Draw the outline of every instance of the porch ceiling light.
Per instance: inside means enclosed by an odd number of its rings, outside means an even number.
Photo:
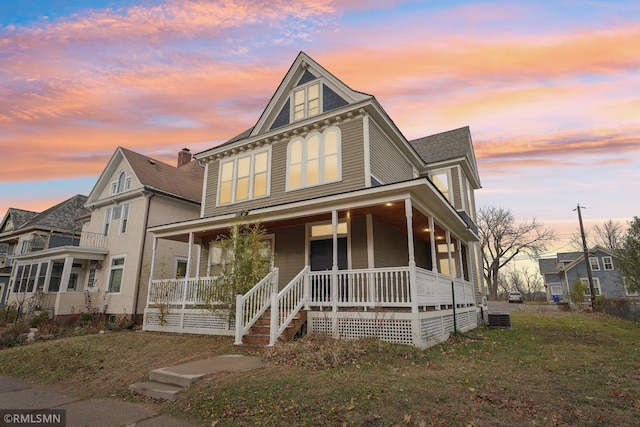
[[[393,203],[389,202],[385,203],[385,206],[393,206]]]

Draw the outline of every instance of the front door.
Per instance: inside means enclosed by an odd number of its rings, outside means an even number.
[[[333,265],[333,239],[324,239],[322,240],[312,240],[310,243],[310,269],[313,271],[328,271],[332,269]],[[312,301],[325,302],[329,302],[331,293],[330,275],[324,276],[316,276],[312,284]],[[337,238],[338,248],[338,270],[344,270],[348,268],[347,253],[347,237]],[[342,284],[340,295],[341,299],[345,298],[346,284]]]

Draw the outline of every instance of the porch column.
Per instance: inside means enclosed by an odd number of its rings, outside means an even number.
[[[451,250],[451,237],[449,229],[448,231],[447,229],[446,234],[447,252],[448,256],[449,270],[449,275],[453,278],[455,278],[454,271],[454,267]]]
[[[196,272],[195,277],[200,277],[201,265],[202,248],[201,247],[201,238],[200,240],[199,238],[200,242],[197,247],[197,252],[196,256],[197,256],[196,268]]]
[[[457,248],[456,248],[458,256],[459,271],[457,277],[461,279],[464,279],[464,266],[462,252],[462,246],[461,242],[459,238],[456,239],[457,244]]]
[[[149,281],[153,280],[156,255],[157,249],[157,238],[154,234],[153,238],[152,249],[151,262],[149,276]]]
[[[61,281],[59,292],[67,292],[74,258],[67,256],[65,258]]]
[[[335,210],[332,211],[332,235],[333,242],[332,249],[332,271],[331,286],[332,310],[334,314],[332,317],[332,335],[337,338],[338,336],[338,323],[336,314],[337,310],[338,296],[339,289],[338,282],[338,243],[337,239],[338,223],[338,212]]]
[[[407,198],[405,201],[405,212],[407,224],[407,233],[409,261],[409,281],[411,300],[412,313],[418,313],[418,304],[417,279],[414,242],[413,236],[412,211],[412,206],[411,199]]]
[[[192,250],[194,242],[194,234],[195,233],[191,232],[189,233],[188,252],[187,265],[185,274],[185,278],[187,279],[191,277],[192,257]]]
[[[437,254],[437,250],[435,238],[435,222],[433,216],[428,218],[429,223],[430,237],[431,254],[432,266],[432,271],[438,273]]]
[[[373,224],[372,214],[367,214],[366,217],[367,246],[367,268],[371,269],[375,267],[374,245]]]
[[[68,287],[70,277],[73,263],[73,259],[68,256],[64,258],[64,264],[59,289],[56,295],[54,306],[54,314],[60,313],[60,299],[62,292],[66,292]]]
[[[155,235],[153,236],[152,249],[151,262],[149,276],[149,281],[147,289],[147,299],[145,309],[150,306],[150,297],[152,290],[151,282],[153,280],[155,261],[157,249],[157,238]]]

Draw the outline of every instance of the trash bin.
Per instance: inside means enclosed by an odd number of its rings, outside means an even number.
[[[559,301],[559,296],[557,295],[553,295],[553,302],[557,304]]]

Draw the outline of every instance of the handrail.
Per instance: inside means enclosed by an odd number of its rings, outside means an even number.
[[[277,289],[278,279],[278,268],[276,267],[268,274],[249,291],[245,295],[237,294],[236,301],[235,345],[242,345],[242,337],[264,313],[270,305],[271,301],[271,295],[273,288]]]
[[[277,294],[272,294],[271,313],[270,341],[269,346],[273,346],[278,338],[284,331],[288,325],[295,316],[306,303],[305,293],[306,283],[308,283],[308,274],[310,267],[306,266]]]

